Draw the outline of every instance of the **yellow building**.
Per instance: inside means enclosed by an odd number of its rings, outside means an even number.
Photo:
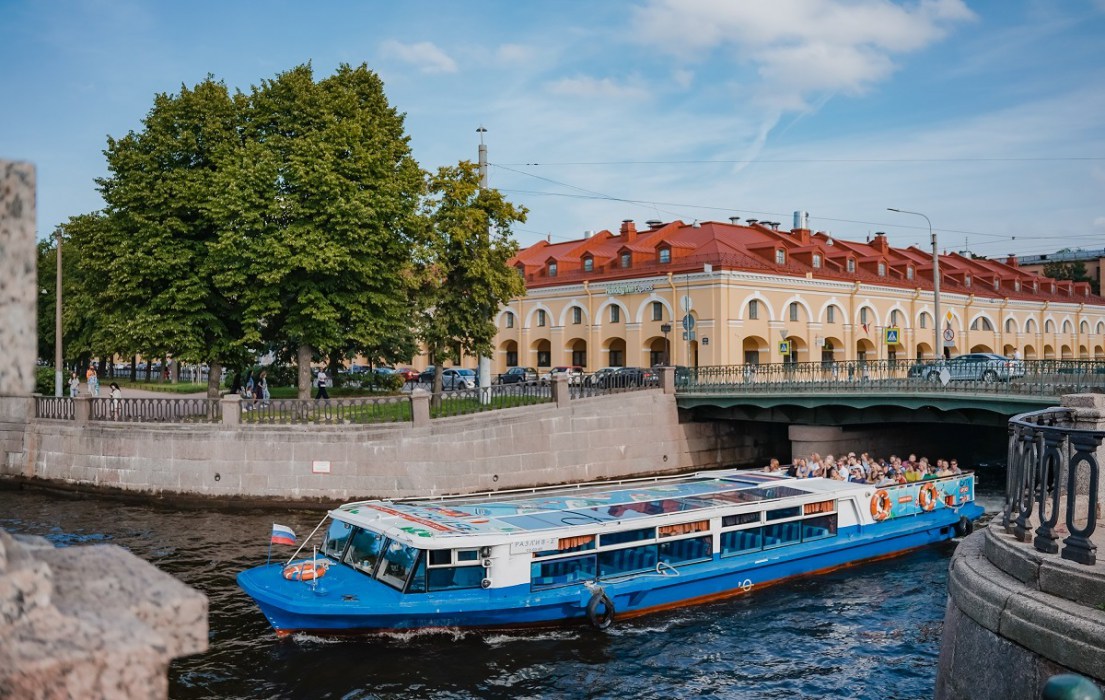
[[[940,329],[936,331],[931,253],[915,248],[892,248],[881,233],[866,243],[846,241],[804,228],[779,231],[777,223],[750,220],[745,226],[732,222],[650,222],[640,232],[633,221],[623,221],[617,234],[607,231],[564,243],[540,243],[520,251],[512,262],[526,280],[527,296],[510,302],[498,315],[493,373],[515,366],[580,365],[590,372],[606,366],[699,365],[925,358],[974,352],[1020,353],[1024,359],[1105,359],[1105,300],[1091,294],[1088,284],[1053,280],[1020,269],[1014,260],[999,262],[953,255],[940,256]]]

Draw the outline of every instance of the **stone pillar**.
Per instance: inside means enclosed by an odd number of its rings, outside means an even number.
[[[562,373],[555,376],[551,384],[552,397],[558,408],[566,408],[569,404],[570,400],[569,373]]]
[[[428,426],[430,422],[430,415],[429,404],[431,393],[423,389],[415,389],[411,392],[410,397],[412,413],[412,421],[414,427],[421,427]]]
[[[32,164],[0,160],[0,277],[0,358],[0,397],[29,397],[35,388],[35,361],[37,353],[37,328],[36,315],[38,291],[37,276],[35,170]]]
[[[83,395],[79,395],[73,399],[74,403],[74,419],[76,423],[84,424],[89,422],[91,417],[92,397]]]
[[[659,368],[660,376],[660,383],[664,394],[675,394],[675,368],[671,366],[666,366]]]
[[[222,418],[222,425],[227,426],[237,426],[241,424],[241,396],[238,394],[227,394],[220,399]]]

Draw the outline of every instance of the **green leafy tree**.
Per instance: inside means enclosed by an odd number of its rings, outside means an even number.
[[[1048,277],[1059,280],[1068,280],[1078,282],[1090,282],[1092,292],[1096,295],[1100,293],[1098,281],[1092,278],[1088,273],[1084,261],[1055,261],[1044,264],[1043,274]],[[1069,247],[1058,251],[1059,254],[1073,252]]]
[[[85,281],[86,300],[100,307],[92,343],[104,348],[153,358],[172,353],[178,360],[208,362],[212,369],[208,395],[218,396],[218,379],[222,364],[241,362],[252,354],[242,329],[242,312],[233,296],[214,282],[224,263],[214,252],[221,231],[210,214],[211,200],[217,195],[219,164],[240,150],[239,105],[223,85],[209,77],[192,89],[182,86],[179,95],[158,94],[141,130],[117,139],[109,138],[105,152],[109,175],[97,181],[106,205],[103,212],[69,222],[69,232],[80,248],[79,266]]]
[[[526,221],[526,208],[514,206],[494,189],[480,189],[478,166],[464,160],[456,166],[440,168],[429,184],[430,195],[425,204],[425,216],[432,234],[419,255],[423,282],[417,327],[419,335],[435,368],[433,388],[435,396],[441,392],[442,360],[459,361],[461,354],[481,356],[490,355],[496,331],[494,317],[503,304],[526,293],[523,279],[506,263],[517,251],[518,246],[511,235],[511,225]]]
[[[218,194],[211,208],[222,234],[213,250],[225,263],[214,279],[220,288],[228,290],[243,312],[245,341],[273,347],[281,357],[296,357],[300,399],[310,395],[310,361],[363,352],[373,357],[386,357],[412,346],[407,339],[415,281],[411,269],[411,251],[418,243],[418,206],[423,190],[423,173],[411,155],[402,115],[387,103],[380,78],[364,66],[341,66],[334,75],[316,82],[310,65],[303,65],[278,75],[237,100],[242,112],[242,145],[212,179]]]

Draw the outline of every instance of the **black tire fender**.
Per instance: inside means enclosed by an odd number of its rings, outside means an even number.
[[[955,528],[956,535],[961,538],[970,535],[973,531],[973,522],[964,516],[956,523]]]
[[[614,621],[615,613],[615,607],[613,602],[602,588],[598,588],[593,593],[586,608],[588,620],[593,627],[598,630],[604,630],[610,627]]]

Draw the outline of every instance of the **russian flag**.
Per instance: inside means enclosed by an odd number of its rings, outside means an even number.
[[[296,545],[296,536],[293,530],[287,526],[273,523],[271,539],[271,543],[277,544],[292,545]]]

